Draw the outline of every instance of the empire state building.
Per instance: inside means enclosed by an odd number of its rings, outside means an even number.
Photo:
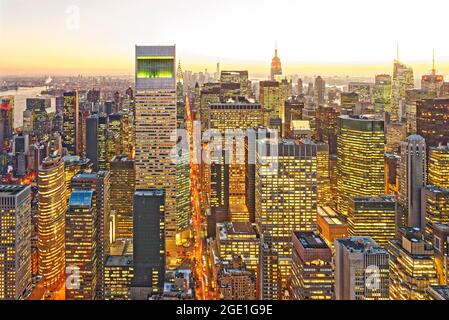
[[[276,76],[278,76],[282,75],[282,64],[280,58],[278,57],[278,53],[277,46],[275,50],[275,55],[272,60],[271,65],[271,80],[275,80]]]

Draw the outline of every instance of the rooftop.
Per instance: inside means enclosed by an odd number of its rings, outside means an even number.
[[[92,190],[76,190],[71,193],[69,203],[69,207],[82,208],[90,208],[92,204],[93,192]]]
[[[428,290],[429,294],[433,297],[440,300],[449,300],[449,286],[445,285],[447,286],[430,286],[430,288]]]
[[[27,188],[28,188],[28,186],[22,185],[0,185],[0,195],[1,193],[4,197],[5,195],[14,196],[20,193]]]
[[[313,232],[304,232],[296,231],[292,233],[294,234],[294,236],[298,239],[302,246],[306,249],[324,249],[329,248],[328,246],[322,238],[317,234]]]
[[[380,248],[378,244],[370,237],[349,237],[351,238],[340,239],[336,239],[336,241],[352,252],[363,253],[388,253],[384,249]]]
[[[133,265],[133,256],[131,255],[124,255],[120,256],[107,256],[105,264],[105,267],[132,267]]]
[[[330,207],[318,207],[318,215],[322,217],[329,225],[341,225],[345,224],[344,220],[342,218],[335,210]]]
[[[217,223],[217,234],[220,240],[228,240],[234,236],[242,235],[251,236],[255,238],[257,237],[257,233],[255,227],[252,223],[248,222],[226,222],[222,223]]]
[[[138,189],[135,191],[135,195],[138,196],[163,196],[165,193],[166,192],[162,189]]]

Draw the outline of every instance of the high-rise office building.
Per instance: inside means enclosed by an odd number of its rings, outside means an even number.
[[[314,99],[315,103],[319,106],[324,104],[324,100],[325,94],[326,84],[324,79],[320,76],[319,75],[316,79],[315,77],[314,94]]]
[[[449,189],[441,188],[435,186],[429,185],[422,188],[421,193],[421,218],[423,221],[423,229],[421,229],[426,241],[430,244],[434,243],[433,242],[435,225],[448,224],[449,222]]]
[[[427,147],[436,147],[442,144],[447,144],[449,141],[449,98],[437,98],[435,99],[421,100],[416,102],[416,120],[417,134],[418,134],[425,138]]]
[[[334,279],[332,257],[332,251],[323,239],[317,234],[313,232],[293,232],[292,271],[291,282],[289,285],[289,291],[291,295],[290,300],[329,300],[333,299],[334,291]]]
[[[261,239],[261,243],[259,259],[259,300],[280,300],[281,296],[281,277],[279,265],[279,256],[274,247],[271,236],[266,232]]]
[[[176,46],[136,46],[136,77],[135,110],[136,114],[135,123],[135,135],[136,139],[135,154],[136,189],[165,189],[165,213],[167,256],[167,264],[172,265],[178,263],[176,245],[177,224],[176,205],[176,167],[171,155],[176,146],[177,109],[176,98]]]
[[[130,300],[130,289],[133,276],[133,257],[131,253],[130,255],[108,256],[106,257],[105,266],[105,281],[104,288],[105,286],[104,300]]]
[[[384,249],[389,240],[395,239],[397,204],[395,196],[389,195],[373,197],[351,197],[349,200],[349,212],[348,216],[349,234],[351,236],[369,236]]]
[[[66,190],[66,186],[64,170],[64,163],[59,155],[52,155],[44,160],[38,174],[39,197],[38,210],[39,214],[38,221],[38,241],[39,263],[39,273],[43,278],[43,285],[50,290],[58,289],[64,280],[65,270],[65,214],[67,206]]]
[[[113,233],[113,229],[112,220],[110,216],[110,201],[111,197],[110,190],[110,172],[106,171],[101,171],[97,172],[81,172],[73,177],[71,181],[72,190],[93,190],[92,204],[93,208],[96,212],[96,227],[97,231],[95,240],[97,244],[97,271],[98,273],[96,299],[104,299],[104,266],[107,254],[110,246],[115,239]]]
[[[78,155],[81,143],[80,139],[79,122],[79,93],[76,91],[64,92],[63,122],[62,142],[64,149],[65,147],[69,155]]]
[[[135,189],[135,172],[134,161],[125,156],[118,156],[113,158],[110,164],[110,205],[111,215],[110,222],[112,226],[112,230],[111,231],[113,239],[132,238],[133,222],[132,214],[133,210],[133,200]]]
[[[280,59],[278,56],[278,50],[276,45],[275,54],[271,63],[271,80],[275,80],[280,76],[282,76],[282,64]]]
[[[449,285],[449,224],[438,224],[433,226],[433,243],[434,251],[435,263],[440,285]]]
[[[374,94],[374,110],[379,113],[384,112],[391,113],[391,91],[392,85],[391,87],[392,81],[391,76],[387,74],[381,74],[375,76]]]
[[[92,161],[94,171],[105,170],[109,168],[107,153],[107,134],[108,118],[104,116],[92,115],[86,119],[86,157]]]
[[[337,159],[338,198],[337,211],[346,217],[348,214],[348,205],[349,197],[360,196],[377,196],[384,193],[384,161],[385,143],[384,122],[367,116],[340,116],[338,119],[338,131],[337,146],[338,160]]]
[[[133,258],[134,272],[131,287],[131,299],[136,300],[148,300],[148,297],[155,295],[162,294],[164,288],[166,251],[165,246],[165,212],[164,207],[165,199],[165,194],[164,190],[156,189],[137,189],[134,195],[133,230]]]
[[[318,142],[320,143],[316,143],[317,147],[317,186],[318,184],[317,205],[320,206],[328,206],[332,205],[331,188],[330,172],[329,155],[329,147],[327,144]],[[302,140],[306,144],[311,142],[310,140]]]
[[[269,233],[272,238],[273,247],[279,255],[279,264],[282,275],[283,286],[285,289],[287,279],[290,274],[292,243],[291,232],[300,230],[307,231],[316,230],[317,202],[317,181],[318,177],[317,170],[317,145],[313,143],[301,144],[293,140],[284,140],[274,143],[264,139],[258,141],[258,149],[256,155],[256,180],[255,184],[256,196],[256,222],[261,233]]]
[[[329,154],[333,155],[337,154],[337,120],[340,115],[340,113],[336,108],[332,107],[318,106],[316,110],[316,122],[317,140],[321,141],[329,145]]]
[[[392,121],[397,121],[401,120],[405,107],[404,107],[406,95],[406,90],[413,89],[414,87],[414,82],[413,69],[408,67],[397,59],[394,62],[394,67],[392,80],[391,99],[391,112],[389,112]]]
[[[279,82],[271,80],[273,81],[261,81],[259,85],[259,100],[262,106],[267,112],[267,119],[265,124],[268,124],[268,118],[277,118],[281,117],[281,110],[283,106],[283,102],[281,99],[281,94],[280,89]]]
[[[0,151],[8,150],[10,143],[10,139],[12,139],[14,127],[14,96],[6,96],[4,97],[0,97]]]
[[[217,253],[220,259],[224,260],[231,261],[233,256],[236,255],[240,256],[242,260],[245,264],[248,270],[252,271],[256,276],[258,272],[260,241],[260,237],[256,228],[256,226],[248,222],[225,222],[216,224],[216,239]]]
[[[422,234],[418,229],[401,229],[401,239],[391,240],[388,246],[388,250],[390,257],[390,300],[426,300],[426,290],[429,286],[439,284],[433,257],[434,249],[422,239]]]
[[[9,185],[0,185],[0,228],[1,232],[0,239],[0,300],[17,300],[26,298],[30,292],[32,283],[31,246],[31,186]]]
[[[98,252],[97,246],[102,245],[98,241],[99,223],[97,213],[93,204],[93,190],[74,190],[70,196],[68,209],[66,213],[65,234],[65,252],[66,274],[67,278],[73,280],[66,283],[66,300],[97,300],[97,295],[99,282],[98,271]]]
[[[214,154],[211,160],[211,184],[215,184],[219,181],[215,179],[213,170],[219,172],[222,176],[227,173],[229,184],[228,190],[224,187],[224,192],[229,191],[229,203],[236,204],[245,204],[246,191],[245,180],[245,171],[246,167],[244,142],[247,129],[262,125],[263,121],[263,110],[260,104],[241,97],[235,97],[235,100],[231,100],[221,103],[210,103],[210,129],[216,130],[222,140],[216,140],[216,135],[214,135],[214,144],[218,147],[224,149],[221,156],[216,150],[212,150]],[[222,178],[221,183],[226,182]]]
[[[399,190],[398,199],[405,218],[405,225],[409,227],[417,227],[424,231],[425,225],[425,221],[421,217],[421,190],[426,184],[426,143],[423,137],[416,135],[412,135],[407,138],[405,142],[401,143],[401,157],[399,171]]]
[[[449,144],[436,147],[430,147],[428,154],[428,184],[433,185],[437,187],[444,188],[449,188]]]
[[[251,82],[249,79],[249,74],[246,70],[244,71],[221,71],[220,78],[220,82],[223,86],[223,84],[238,84],[239,87],[237,95],[243,96],[250,99],[253,95],[252,93]]]
[[[210,83],[204,85],[201,90],[200,95],[200,108],[199,112],[200,114],[201,128],[202,133],[209,128],[210,114],[210,110],[209,103],[216,103],[220,102],[221,92],[221,85],[218,83]]]
[[[283,119],[283,130],[282,128],[283,137],[288,138],[293,138],[291,127],[293,121],[300,120],[302,119],[302,114],[304,107],[304,101],[297,96],[295,97],[290,97],[284,102]]]
[[[335,260],[335,294],[336,300],[389,300],[389,257],[387,251],[381,248],[374,240],[369,237],[352,237],[348,238],[335,240],[336,255]]]

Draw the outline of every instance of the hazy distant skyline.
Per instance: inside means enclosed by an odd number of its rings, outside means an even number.
[[[383,72],[391,73],[391,64],[396,55],[396,44],[399,40],[401,60],[414,68],[417,75],[427,72],[431,69],[432,47],[436,50],[437,67],[441,74],[449,74],[449,44],[444,38],[445,0],[429,0],[424,3],[417,1],[390,1],[386,0],[368,1],[344,0],[299,1],[285,0],[231,0],[223,1],[191,0],[187,1],[173,0],[134,0],[129,2],[98,0],[41,0],[37,1],[15,0],[0,0],[0,71],[1,75],[26,74],[132,74],[134,69],[134,45],[175,44],[184,69],[202,72],[206,67],[211,74],[215,71],[216,62],[220,62],[222,69],[248,69],[252,74],[269,74],[269,65],[277,42],[285,74],[368,76]]]

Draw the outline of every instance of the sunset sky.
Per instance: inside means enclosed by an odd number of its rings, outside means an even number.
[[[38,0],[0,0],[0,74],[132,74],[134,62],[134,45],[176,44],[178,56],[182,61],[184,69],[214,71],[216,62],[220,61],[222,68],[245,68],[254,73],[267,74],[276,40],[285,73],[335,75],[370,75],[381,72],[391,72],[391,64],[396,54],[396,42],[400,42],[400,59],[414,68],[417,74],[428,72],[431,67],[432,48],[435,48],[439,72],[449,75],[449,43],[447,39],[447,0],[405,1],[378,0],[374,1],[346,0],[324,0],[318,1],[278,0],[274,1],[260,0],[131,0],[126,2],[117,0]]]

